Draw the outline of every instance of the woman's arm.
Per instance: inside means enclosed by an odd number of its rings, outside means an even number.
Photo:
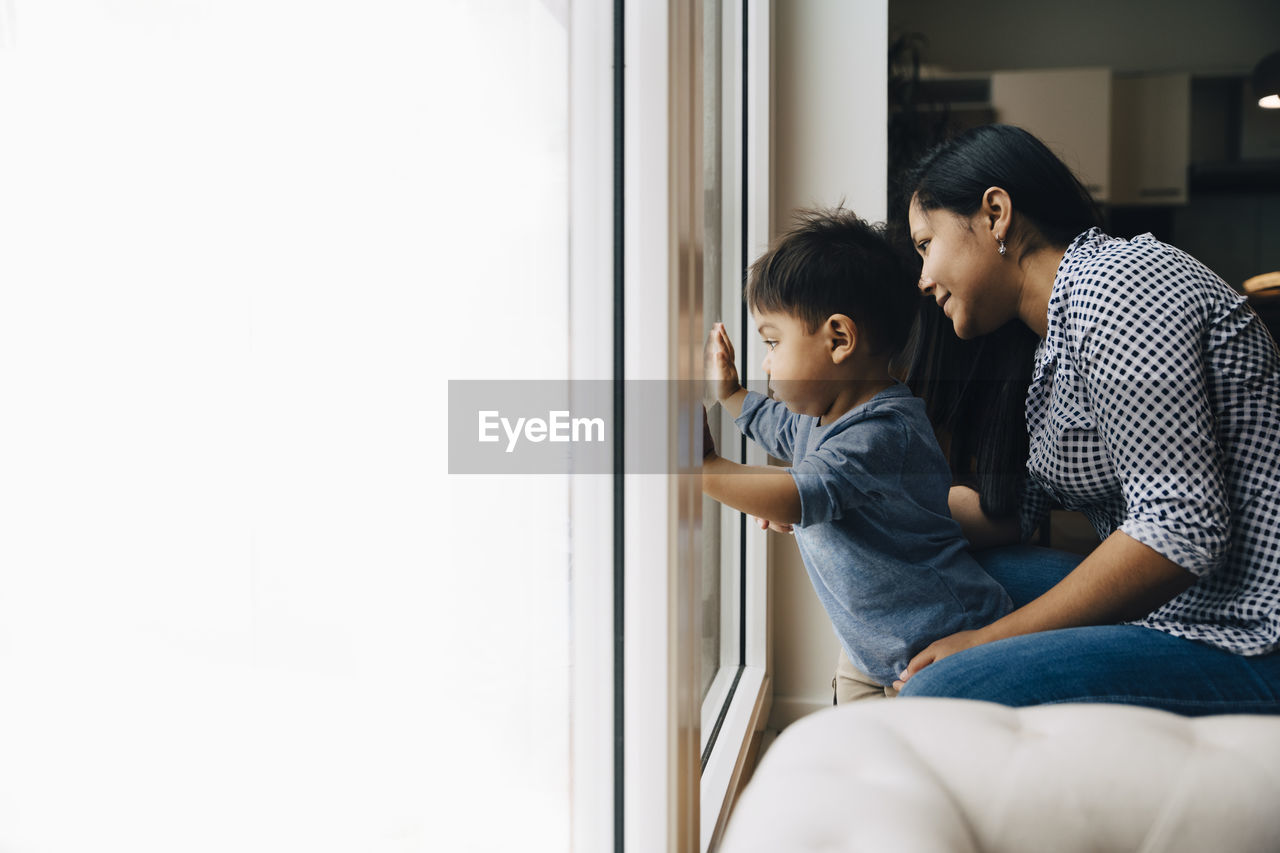
[[[1040,597],[985,628],[992,640],[1038,631],[1085,625],[1110,624],[1141,618],[1187,589],[1196,581],[1195,576],[1148,546],[1117,530],[1105,540],[1064,579]]]
[[[1063,399],[1064,414],[1095,427],[1106,458],[1090,464],[1120,481],[1126,510],[1118,528],[1070,574],[1042,596],[987,627],[942,638],[914,658],[903,675],[903,681],[930,663],[969,647],[1027,633],[1136,619],[1167,602],[1226,561],[1231,519],[1224,471],[1204,362],[1207,329],[1215,317],[1211,285],[1204,273],[1158,247],[1134,242],[1123,253],[1073,273],[1063,324],[1061,354],[1075,369],[1079,382],[1064,385],[1066,395],[1076,391],[1080,397]]]
[[[992,519],[982,511],[978,492],[971,487],[963,486],[953,486],[950,490],[948,502],[951,515],[960,525],[963,533],[972,548],[980,550],[998,546],[1014,544],[1020,541],[1020,524],[1018,518]]]
[[[1142,543],[1118,530],[1104,541],[1064,579],[1037,599],[983,628],[951,635],[932,644],[913,658],[895,687],[899,687],[914,674],[930,664],[970,647],[1028,633],[1088,625],[1109,624],[1139,618],[1167,602],[1193,584],[1195,576]]]

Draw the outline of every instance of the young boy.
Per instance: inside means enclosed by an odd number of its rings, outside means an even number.
[[[713,326],[706,345],[707,378],[716,396],[744,434],[791,468],[744,466],[718,457],[709,439],[702,480],[704,493],[728,506],[773,522],[791,524],[806,568],[843,649],[834,684],[837,702],[896,695],[892,684],[915,654],[936,640],[959,631],[983,627],[1011,610],[1009,595],[970,557],[964,537],[947,509],[951,475],[920,400],[889,374],[889,360],[906,342],[919,296],[910,278],[880,231],[843,209],[802,212],[798,225],[752,265],[744,297],[768,349],[763,364],[776,400],[740,387],[732,347],[722,323]]]

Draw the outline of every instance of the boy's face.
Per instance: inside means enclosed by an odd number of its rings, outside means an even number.
[[[767,348],[762,368],[769,376],[775,398],[784,403],[792,412],[819,417],[828,410],[839,387],[832,369],[834,365],[828,339],[822,328],[810,334],[804,321],[785,313],[755,311],[752,316]]]

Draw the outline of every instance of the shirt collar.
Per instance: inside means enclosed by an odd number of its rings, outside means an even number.
[[[1038,373],[1041,353],[1046,362],[1055,361],[1063,343],[1066,308],[1072,282],[1082,266],[1088,263],[1102,246],[1113,239],[1098,227],[1093,227],[1076,236],[1067,249],[1057,269],[1049,300],[1046,336],[1038,350],[1037,367]]]
[[[1071,282],[1080,268],[1091,259],[1101,245],[1112,239],[1099,228],[1093,227],[1077,235],[1071,242],[1058,266],[1049,299],[1046,336],[1037,347],[1031,384],[1033,388],[1041,384],[1052,374],[1060,352],[1065,343],[1063,336],[1067,301]]]

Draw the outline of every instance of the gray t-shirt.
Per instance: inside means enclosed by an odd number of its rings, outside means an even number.
[[[817,418],[791,413],[785,405],[749,391],[736,425],[770,454],[788,463],[799,492],[802,514],[794,535],[811,581],[851,662],[881,684],[891,684],[915,654],[934,641],[959,631],[983,627],[1011,610],[1009,595],[967,552],[968,544],[947,506],[951,474],[926,415],[924,404],[899,382],[824,427]]]

